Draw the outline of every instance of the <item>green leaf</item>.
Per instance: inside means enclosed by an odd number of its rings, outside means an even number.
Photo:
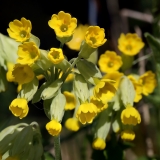
[[[160,63],[160,39],[155,38],[155,37],[148,33],[146,33],[144,34],[153,52],[153,55],[156,62]]]
[[[80,59],[77,63],[77,67],[79,71],[86,80],[93,84],[94,84],[94,82],[93,78],[102,78],[102,77],[101,73],[96,65],[91,62],[88,61],[84,59]]]
[[[37,91],[39,82],[37,78],[35,77],[32,81],[26,84],[24,84],[23,83],[22,88],[19,94],[18,93],[18,97],[27,99],[27,101],[30,101],[33,97],[34,95]]]
[[[10,151],[10,155],[13,156],[18,155],[26,150],[26,146],[28,149],[27,145],[31,142],[32,142],[33,135],[33,131],[31,126],[26,126],[28,127],[23,128],[16,137],[13,144],[12,149]]]

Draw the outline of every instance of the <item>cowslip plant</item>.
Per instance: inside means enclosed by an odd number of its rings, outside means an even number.
[[[141,117],[133,102],[138,102],[142,99],[142,95],[148,95],[153,92],[153,91],[156,86],[155,74],[150,70],[142,75],[126,75],[122,73],[124,62],[123,54],[131,57],[137,54],[143,48],[144,44],[138,35],[129,33],[127,35],[121,34],[121,35],[118,41],[118,49],[124,53],[120,56],[116,52],[107,50],[104,54],[101,55],[98,61],[99,69],[97,65],[88,60],[95,51],[107,41],[104,29],[97,26],[89,26],[85,27],[81,42],[81,45],[75,48],[79,53],[77,57],[70,60],[69,61],[63,52],[64,43],[70,46],[73,43],[69,43],[76,32],[77,23],[77,19],[70,16],[70,14],[61,11],[57,14],[53,14],[51,18],[48,22],[49,27],[53,29],[56,35],[57,40],[60,41],[60,47],[58,48],[53,47],[47,50],[40,49],[40,40],[31,33],[32,25],[30,21],[24,18],[9,23],[8,33],[12,40],[11,40],[14,47],[13,54],[17,54],[12,62],[5,56],[0,57],[1,66],[8,71],[6,76],[8,81],[17,83],[20,87],[19,88],[17,97],[10,104],[9,109],[13,115],[22,119],[26,117],[29,111],[28,102],[36,103],[42,100],[46,116],[49,118],[49,122],[46,124],[46,128],[49,134],[54,137],[55,147],[55,160],[61,160],[60,143],[60,134],[62,130],[62,121],[66,110],[74,110],[73,117],[70,117],[65,123],[65,127],[73,131],[77,131],[84,125],[88,125],[97,120],[96,126],[94,129],[94,139],[92,145],[94,149],[103,150],[106,146],[106,139],[111,130],[121,136],[122,140],[133,140],[135,137],[133,127],[141,122]],[[62,87],[69,80],[73,81],[72,91],[62,91]],[[40,77],[44,78],[44,83],[40,85],[39,81]],[[4,50],[8,56],[12,52]],[[5,153],[0,151],[2,157]],[[20,156],[18,153],[12,156]]]

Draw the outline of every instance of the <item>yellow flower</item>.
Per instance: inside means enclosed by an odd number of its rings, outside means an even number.
[[[139,53],[142,48],[144,47],[144,43],[143,43],[141,38],[140,37],[139,38],[137,34],[127,33],[126,35],[122,33],[120,36],[120,38],[118,40],[118,47],[121,52],[127,55],[132,56],[133,56]]]
[[[38,48],[34,42],[26,42],[18,46],[18,53],[17,53],[19,57],[18,56],[17,62],[21,64],[25,64],[32,65],[40,56],[40,52]]]
[[[106,144],[104,140],[100,138],[97,138],[93,141],[92,146],[93,148],[97,150],[103,150],[106,146]]]
[[[154,91],[154,90],[157,85],[157,81],[155,75],[152,71],[148,71],[146,72],[142,75],[140,76],[139,81],[142,85],[142,90],[143,94],[147,96]]]
[[[55,136],[59,135],[62,129],[62,127],[60,123],[53,119],[54,120],[52,120],[46,124],[46,128],[49,134],[53,136]]]
[[[17,157],[8,157],[8,158],[4,160],[19,160],[19,158]]]
[[[106,51],[105,53],[101,55],[99,60],[98,63],[101,71],[107,73],[108,73],[119,70],[119,69],[122,65],[122,61],[121,57],[117,55],[114,51]]]
[[[89,26],[85,35],[85,40],[88,45],[93,48],[97,48],[102,45],[108,40],[104,38],[106,37],[105,36],[104,29],[99,27],[100,26]]]
[[[88,28],[88,25],[79,25],[75,30],[75,32],[74,32],[72,40],[65,44],[70,48],[70,49],[79,51],[80,49],[81,44],[85,37],[85,34]]]
[[[91,123],[92,123],[93,119],[96,117],[97,113],[97,107],[92,103],[83,103],[85,104],[81,104],[77,111],[76,116],[82,124]]]
[[[127,108],[123,110],[121,114],[121,119],[122,123],[126,125],[126,124],[131,125],[136,125],[138,122],[138,125],[141,121],[141,118],[139,112],[133,107],[129,105],[126,107]]]
[[[32,28],[32,26],[31,22],[23,17],[22,19],[21,17],[21,21],[17,20],[17,19],[12,22],[9,23],[9,29],[8,27],[7,31],[10,37],[14,39],[19,42],[23,42],[27,41],[30,37],[30,33]]]
[[[65,110],[71,110],[75,108],[76,103],[76,99],[74,94],[67,91],[63,92],[63,93],[66,98],[66,101]]]
[[[14,66],[14,64],[10,62],[7,62],[7,66],[8,72],[7,70],[6,77],[7,81],[12,82],[14,82],[15,78],[12,73]]]
[[[142,98],[142,84],[137,80],[135,80],[137,79],[133,77],[135,76],[129,75],[128,78],[130,79],[133,84],[134,88],[136,92],[135,99],[134,97],[134,102],[139,102]]]
[[[135,136],[135,133],[133,131],[129,130],[125,130],[121,132],[121,139],[126,140],[134,140]]]
[[[33,73],[32,68],[27,65],[15,64],[14,68],[12,73],[15,78],[15,82],[18,82],[20,84],[28,83],[33,80],[34,76],[34,71]]]
[[[68,13],[66,13],[62,11],[61,11],[57,14],[59,15],[53,14],[52,16],[48,23],[51,28],[54,29],[55,32],[57,37],[68,37],[72,36],[72,35],[74,31],[77,26],[77,19],[75,18],[71,18],[71,15]]]
[[[101,79],[101,80],[94,88],[93,93],[94,97],[102,101],[104,104],[111,100],[113,98],[115,94],[116,90],[113,84],[112,83],[113,81],[109,79]]]
[[[62,50],[63,49],[58,48],[60,49],[56,48],[51,48],[48,54],[48,59],[54,64],[58,64],[64,60],[64,56]]]
[[[18,98],[14,99],[11,103],[9,107],[9,109],[12,113],[13,115],[20,118],[21,119],[27,116],[29,109],[27,102],[27,100],[23,98]]]
[[[99,100],[93,96],[90,98],[90,102],[94,104],[97,108],[97,112],[101,112],[102,111],[108,107],[108,106],[107,102],[105,105],[101,100]]]
[[[120,81],[124,74],[118,71],[113,71],[115,72],[108,73],[103,76],[104,79],[109,79],[115,81],[115,83],[113,83],[113,84],[116,89],[118,89]]]
[[[69,130],[74,131],[78,131],[80,129],[80,125],[78,119],[74,118],[70,118],[66,120],[68,121],[65,122],[65,127]]]

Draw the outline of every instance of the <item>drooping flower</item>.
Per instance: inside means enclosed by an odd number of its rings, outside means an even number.
[[[140,37],[139,38],[137,34],[127,33],[126,35],[122,33],[120,36],[120,38],[118,40],[118,47],[120,51],[126,55],[133,56],[139,53],[142,48],[144,47],[144,43],[143,43],[141,38]]]
[[[75,18],[71,18],[71,15],[68,13],[66,13],[62,11],[61,11],[57,14],[59,15],[53,14],[52,16],[48,23],[51,28],[54,29],[55,32],[57,37],[68,37],[72,36],[74,31],[77,26],[77,19]]]
[[[71,41],[67,42],[66,44],[70,49],[79,51],[80,49],[81,44],[85,37],[85,34],[88,28],[88,25],[79,25],[75,30]]]
[[[67,121],[65,123],[65,127],[70,130],[72,131],[76,131],[75,132],[79,130],[80,128],[80,124],[77,118],[71,118],[67,119]]]
[[[108,73],[119,70],[119,69],[122,65],[122,61],[121,57],[117,55],[114,51],[106,51],[105,53],[101,55],[99,60],[98,63],[101,71],[105,73]]]
[[[139,79],[139,83],[142,84],[142,90],[143,94],[147,96],[152,93],[157,85],[157,81],[155,75],[152,71],[148,71],[146,72],[142,75],[141,75]]]
[[[129,75],[128,77],[131,81],[133,84],[134,88],[136,92],[134,100],[134,102],[139,102],[142,98],[142,90],[143,92],[142,88],[142,84],[139,82],[141,81],[139,81],[135,78],[133,77],[135,76]]]
[[[85,35],[85,41],[89,46],[93,48],[97,48],[102,45],[108,40],[104,38],[106,37],[105,36],[104,29],[99,27],[100,26],[89,26]]]
[[[60,49],[56,48],[51,48],[48,54],[48,59],[54,64],[58,64],[64,60],[64,57],[62,49],[58,48]]]
[[[125,130],[121,132],[121,139],[126,140],[134,140],[135,136],[135,133],[131,130]]]
[[[9,23],[9,29],[8,27],[7,31],[10,37],[14,39],[19,42],[23,42],[27,41],[30,37],[31,36],[30,34],[32,27],[32,26],[31,22],[23,17],[20,21],[18,20],[17,19],[12,22]]]
[[[19,82],[17,83],[22,84],[28,83],[33,80],[34,76],[35,76],[33,71],[32,68],[27,65],[15,64],[14,68],[12,72],[12,73],[15,78],[15,82]]]
[[[84,103],[80,105],[77,111],[76,116],[82,124],[91,123],[92,123],[93,119],[96,117],[97,113],[97,107],[92,103]]]
[[[106,144],[104,140],[100,138],[97,138],[93,141],[92,146],[93,148],[97,150],[103,150],[106,146]]]
[[[66,97],[66,101],[65,110],[71,110],[75,108],[76,103],[76,99],[74,94],[67,91],[63,92],[63,93],[65,96]]]
[[[108,106],[107,102],[105,105],[101,100],[99,100],[93,96],[90,98],[90,102],[94,104],[97,108],[97,111],[100,112],[107,108]]]
[[[23,98],[18,98],[14,99],[11,103],[9,107],[9,109],[12,113],[13,115],[20,118],[21,119],[27,116],[29,109],[27,102],[27,100]]]
[[[116,90],[113,84],[113,81],[109,79],[101,79],[99,83],[94,87],[93,93],[94,97],[95,97],[103,102],[104,104],[111,100],[114,96],[116,91]]]
[[[38,48],[34,42],[24,42],[24,43],[18,46],[18,54],[17,52],[18,56],[17,63],[19,63],[23,65],[25,64],[32,65],[40,56],[40,52]]]
[[[124,74],[118,71],[116,71],[108,73],[103,76],[104,79],[109,79],[115,81],[115,83],[113,83],[114,87],[117,89],[119,86],[120,81]]]
[[[123,124],[128,125],[126,124],[131,125],[135,125],[140,123],[141,122],[141,118],[139,112],[133,107],[129,105],[126,107],[127,108],[123,110],[121,114],[121,120]]]
[[[62,129],[62,128],[61,124],[54,119],[52,120],[46,124],[46,128],[49,134],[53,136],[55,136],[59,135]]]

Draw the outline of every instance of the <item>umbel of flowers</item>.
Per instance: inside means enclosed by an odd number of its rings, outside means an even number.
[[[113,97],[116,90],[110,81],[106,79],[101,81],[102,76],[101,73],[96,65],[86,60],[97,48],[106,42],[104,30],[98,26],[89,26],[85,33],[84,40],[81,45],[78,57],[68,61],[64,55],[62,46],[66,43],[71,40],[77,25],[77,19],[70,16],[71,14],[61,11],[56,15],[54,13],[48,23],[55,33],[57,38],[60,42],[60,48],[54,48],[54,46],[48,51],[39,48],[40,44],[36,37],[31,34],[32,25],[30,21],[24,18],[20,20],[15,20],[9,24],[8,32],[10,37],[21,43],[17,49],[17,61],[9,68],[8,66],[7,79],[10,81],[16,82],[21,86],[17,98],[12,101],[9,108],[13,115],[21,119],[27,116],[29,109],[28,102],[36,103],[42,99],[47,117],[51,120],[46,124],[46,128],[51,136],[58,136],[62,129],[61,122],[66,109],[75,109],[75,114],[73,118],[79,129],[79,123],[85,124],[87,123],[91,123],[97,115],[99,109],[90,99],[90,94],[88,84],[89,83],[96,87],[95,92],[95,97],[93,101],[98,101],[102,104],[102,98],[105,103],[111,98],[105,98],[106,93],[111,91]],[[62,93],[61,89],[71,73],[74,74],[73,91],[72,93],[66,91]],[[45,82],[39,87],[39,77],[41,75],[45,78]],[[76,64],[77,70],[73,70]],[[96,78],[96,83],[94,80]]]
[[[6,62],[8,65],[7,80],[17,83],[19,87],[17,98],[12,101],[9,108],[13,115],[21,119],[26,117],[29,111],[28,102],[36,103],[43,99],[44,110],[46,115],[49,119],[49,121],[46,125],[46,129],[50,135],[57,137],[63,129],[61,124],[65,111],[74,109],[73,117],[69,118],[65,123],[65,127],[73,131],[78,131],[82,125],[91,124],[97,117],[98,122],[94,132],[93,148],[103,150],[106,145],[106,138],[111,130],[121,135],[121,138],[125,140],[132,140],[136,137],[133,131],[133,127],[141,122],[141,118],[139,113],[134,106],[134,102],[138,102],[142,98],[142,94],[147,95],[153,92],[156,85],[156,81],[154,73],[150,70],[142,75],[124,75],[124,73],[119,72],[124,62],[122,58],[113,51],[107,51],[101,55],[98,62],[99,68],[93,63],[88,60],[92,53],[95,51],[106,42],[104,29],[97,26],[89,26],[85,31],[84,38],[79,49],[79,56],[68,61],[63,52],[63,45],[71,40],[77,26],[77,19],[70,16],[70,14],[61,11],[57,14],[53,14],[48,23],[50,27],[54,30],[56,37],[60,42],[60,47],[58,48],[53,47],[48,50],[39,49],[40,44],[40,40],[35,36],[31,34],[32,25],[30,21],[24,18],[9,23],[9,28],[7,29],[9,36],[20,43],[17,49],[17,58],[15,63]],[[133,55],[137,54],[143,46],[143,43],[140,38],[135,35],[130,34],[127,36],[121,35],[119,42],[119,49],[125,53]],[[73,83],[72,92],[62,90],[63,85],[72,78]],[[44,77],[44,83],[40,86],[39,81],[40,77]],[[135,43],[140,43],[132,53]],[[126,49],[120,46],[129,43]]]

